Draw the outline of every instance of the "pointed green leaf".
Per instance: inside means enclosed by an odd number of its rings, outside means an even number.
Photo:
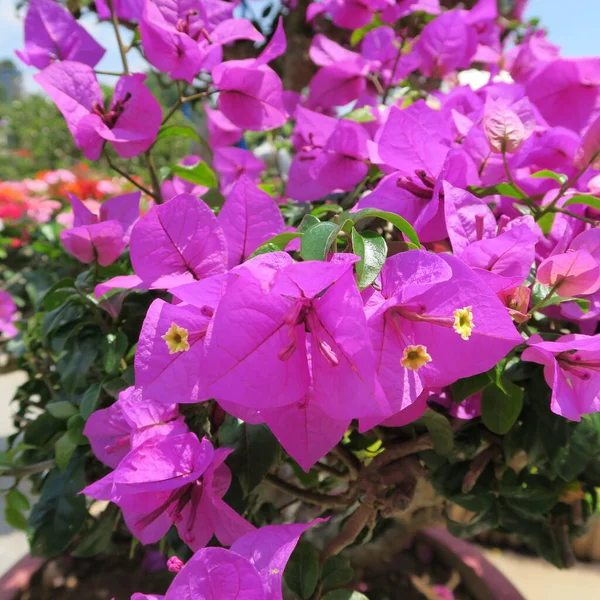
[[[483,422],[488,429],[494,433],[501,435],[508,433],[520,415],[523,405],[523,390],[505,378],[502,383],[506,392],[496,385],[491,385],[485,388],[482,395],[481,408],[481,414]]]
[[[351,233],[353,252],[362,259],[355,264],[358,288],[362,290],[369,286],[376,279],[384,265],[387,255],[387,245],[383,237],[371,231],[367,231],[361,234],[353,228]]]
[[[568,180],[567,175],[557,173],[553,171],[545,169],[537,172],[530,175],[530,177],[543,179],[547,178],[552,179],[558,182],[561,186],[565,184]]]
[[[217,187],[218,184],[215,172],[210,168],[206,162],[202,161],[192,166],[188,166],[176,165],[171,167],[170,171],[172,175],[176,175],[189,182],[206,187],[211,188]]]
[[[594,196],[588,195],[577,195],[571,198],[570,198],[564,203],[563,207],[567,207],[573,205],[584,205],[589,206],[597,210],[600,210],[600,198]]]
[[[303,600],[308,600],[315,591],[318,579],[319,571],[319,556],[317,550],[309,542],[300,542],[292,554],[284,573],[285,582],[292,592],[298,596]]]
[[[396,227],[400,231],[414,244],[419,248],[422,248],[418,237],[414,229],[409,222],[397,214],[372,208],[366,208],[353,213],[348,213],[347,218],[351,220],[355,224],[364,219],[369,218],[378,218],[386,220]]]
[[[304,260],[326,260],[327,257],[333,246],[341,227],[337,224],[332,222],[321,222],[309,228],[303,235],[301,242],[301,249],[300,253]]]

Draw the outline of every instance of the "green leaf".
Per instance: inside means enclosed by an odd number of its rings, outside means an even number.
[[[551,286],[544,285],[537,282],[532,286],[532,304],[536,305],[545,298],[546,298],[543,304],[539,306],[540,309],[548,306],[561,304],[565,302],[573,302],[577,304],[585,315],[589,310],[591,305],[590,300],[583,298],[558,296],[555,292],[551,297],[547,297],[551,290]]]
[[[12,488],[7,494],[5,499],[6,505],[20,511],[26,511],[30,509],[31,505],[29,500],[21,491],[16,488]]]
[[[92,413],[96,410],[100,399],[100,393],[103,386],[99,383],[94,383],[84,393],[80,403],[79,411],[84,420],[87,420]]]
[[[200,143],[206,151],[207,150],[211,157],[214,155],[210,144],[191,127],[183,125],[163,125],[160,129],[156,139],[155,144],[160,140],[173,137],[184,137]]]
[[[422,248],[418,237],[414,229],[409,222],[397,214],[372,208],[366,208],[353,213],[348,213],[347,218],[349,219],[355,224],[364,219],[371,218],[378,218],[386,220],[396,227],[400,231],[414,244],[419,248]]]
[[[494,433],[501,435],[507,434],[520,415],[523,405],[523,390],[508,380],[504,380],[503,385],[507,393],[496,385],[491,385],[485,388],[482,395],[481,408],[481,414],[483,422],[488,429]]]
[[[172,175],[176,175],[189,182],[206,187],[211,188],[217,187],[218,183],[215,172],[210,168],[206,162],[202,161],[192,166],[173,165],[170,170]]]
[[[357,109],[353,110],[342,117],[342,118],[361,123],[376,121],[376,117],[372,114],[371,107],[367,106],[364,106]]]
[[[110,549],[113,531],[115,522],[119,515],[118,511],[113,511],[112,515],[106,516],[106,511],[95,524],[89,532],[69,555],[79,558],[84,558],[91,557],[106,552]]]
[[[120,331],[115,334],[111,333],[106,336],[103,341],[102,349],[104,357],[104,368],[106,372],[110,374],[114,373],[118,370],[121,360],[127,351],[128,339],[126,335]]]
[[[597,210],[600,210],[600,198],[594,196],[588,195],[577,195],[571,198],[570,198],[564,203],[563,208],[573,205],[584,205],[589,206]]]
[[[27,525],[28,521],[26,516],[19,510],[14,508],[7,505],[5,508],[4,515],[6,523],[12,527],[12,528],[24,531],[27,529]]]
[[[303,237],[303,234],[299,232],[287,232],[276,235],[259,246],[248,258],[248,260],[260,254],[275,251],[283,251],[292,240]]]
[[[552,179],[558,182],[561,186],[565,184],[568,180],[567,175],[557,173],[553,171],[545,169],[537,172],[530,175],[530,177],[543,179],[547,178]]]
[[[428,408],[419,420],[428,430],[434,442],[434,450],[439,454],[443,456],[447,455],[452,451],[454,444],[453,435],[449,420],[442,414]]]
[[[311,214],[305,214],[297,228],[297,232],[306,233],[310,229],[315,226],[321,223],[319,219]]]
[[[83,418],[80,414],[76,414],[68,420],[67,425],[67,434],[75,445],[88,445],[89,443],[88,439],[83,433],[85,422]]]
[[[44,412],[38,416],[35,420],[28,424],[24,434],[24,443],[39,447],[43,447],[59,432],[64,430],[64,421],[54,417],[48,412]]]
[[[469,523],[465,524],[454,521],[447,518],[447,526],[450,533],[456,537],[470,538],[484,532],[494,529],[498,526],[498,513],[492,505],[492,508],[476,515]]]
[[[66,431],[57,441],[55,445],[55,455],[56,463],[61,472],[66,469],[70,459],[78,445]]]
[[[28,520],[28,533],[32,556],[52,556],[63,552],[70,544],[73,538],[79,531],[83,525],[87,516],[87,512],[85,496],[78,494],[85,485],[84,466],[86,459],[83,453],[79,454],[75,453],[72,457],[66,470],[62,473],[57,469],[50,472],[44,482],[40,499],[33,508]]]
[[[318,260],[322,261],[326,259],[341,229],[340,225],[332,222],[319,222],[304,232],[302,237],[300,254],[304,260]]]
[[[102,339],[99,330],[89,328],[88,329],[71,334],[61,356],[56,365],[57,370],[60,375],[64,390],[69,393],[81,388],[87,383],[90,368],[96,359],[99,353]]]
[[[568,443],[558,448],[556,455],[552,462],[552,466],[560,477],[566,482],[570,482],[576,479],[597,456],[599,447],[598,442],[598,434],[592,420],[583,419],[570,432]]]
[[[470,493],[463,493],[452,496],[448,499],[452,502],[472,512],[479,513],[485,512],[490,509],[494,501],[495,497],[492,493],[476,493],[472,492]]]
[[[251,491],[261,482],[272,466],[278,459],[280,446],[273,434],[265,424],[251,425],[229,415],[219,430],[218,436],[223,445],[235,450],[227,459],[227,464],[238,478],[245,495]]]
[[[492,383],[488,372],[457,380],[451,386],[452,397],[455,403],[461,403],[467,398],[479,392]]]
[[[537,222],[543,233],[546,235],[550,233],[552,229],[556,215],[558,213],[550,212],[543,215]]]
[[[262,183],[257,185],[257,187],[266,193],[273,198],[276,198],[278,195],[277,189],[275,185],[271,183]]]
[[[510,183],[501,183],[495,185],[486,187],[468,186],[468,191],[481,198],[497,194],[520,200],[525,196]]]
[[[5,521],[13,528],[21,530],[26,530],[27,526],[27,517],[22,513],[30,509],[30,502],[26,496],[16,488],[12,488],[7,494],[5,498]]]
[[[349,559],[339,555],[335,555],[327,559],[323,565],[320,576],[322,585],[323,592],[341,587],[351,582],[354,576],[354,569],[351,567]]]
[[[64,325],[81,319],[85,313],[85,309],[81,304],[77,298],[66,302],[58,306],[43,316],[41,326],[42,337],[47,338],[53,332]]]
[[[156,142],[171,137],[185,137],[200,142],[201,138],[197,132],[192,128],[188,126],[174,125],[163,125],[160,129],[156,138]]]
[[[338,590],[327,593],[323,598],[323,600],[369,600],[368,597],[361,593],[356,591],[344,590]]]
[[[50,414],[59,419],[67,420],[68,419],[78,412],[76,407],[71,403],[67,401],[60,401],[56,402],[51,402],[46,405],[46,409]]]
[[[382,21],[380,16],[376,13],[371,21],[366,25],[359,29],[354,30],[351,36],[350,42],[353,47],[360,43],[367,33],[385,24]]]
[[[45,311],[51,311],[64,303],[66,299],[76,293],[74,286],[75,278],[64,278],[54,284],[51,288],[47,290],[43,297],[43,306]]]
[[[371,231],[367,231],[361,234],[353,228],[352,231],[352,240],[353,252],[362,259],[355,264],[357,279],[357,283],[360,290],[367,288],[376,279],[384,265],[387,255],[387,245],[383,237]]]
[[[499,493],[505,498],[506,504],[514,510],[527,516],[537,517],[546,513],[558,502],[558,494],[554,491],[538,487],[524,487],[518,485],[514,486],[501,486]]]
[[[331,213],[335,213],[335,214],[343,212],[343,208],[337,204],[329,203],[324,204],[316,207],[311,211],[310,215],[316,217],[317,217],[323,214]]]
[[[303,600],[307,600],[311,597],[315,590],[317,585],[319,572],[319,554],[312,544],[305,542],[300,542],[295,549],[291,556],[284,573],[285,582],[289,589]]]

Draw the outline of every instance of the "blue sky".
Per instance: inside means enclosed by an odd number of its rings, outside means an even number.
[[[544,26],[549,29],[552,41],[562,46],[564,56],[581,56],[600,55],[600,37],[597,32],[600,21],[600,0],[572,0],[568,2],[561,0],[530,0],[527,15],[541,17]],[[0,0],[0,58],[14,57],[13,50],[22,47],[22,25],[15,12],[15,0]],[[108,51],[97,68],[110,71],[120,69],[120,58],[114,42],[114,36],[111,26],[107,23],[98,23],[89,18],[84,24]],[[25,71],[25,83],[28,90],[34,91],[39,88],[32,79],[35,69],[30,69]],[[144,61],[137,56],[132,58],[132,69],[143,68]]]

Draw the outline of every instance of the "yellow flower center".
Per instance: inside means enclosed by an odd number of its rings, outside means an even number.
[[[422,345],[409,345],[404,349],[402,358],[400,361],[401,366],[416,371],[431,361],[431,357],[428,353],[426,347]]]
[[[188,330],[173,323],[165,335],[161,336],[166,343],[170,354],[188,351],[190,347],[188,340]]]
[[[463,340],[468,340],[472,333],[474,327],[472,307],[470,306],[454,310],[454,322],[453,327],[455,332],[459,334]]]

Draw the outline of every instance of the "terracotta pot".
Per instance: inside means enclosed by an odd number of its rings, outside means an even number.
[[[14,600],[22,591],[26,589],[32,576],[38,571],[45,561],[40,558],[35,558],[28,555],[20,560],[6,573],[0,578],[0,600]]]
[[[442,528],[430,528],[424,530],[417,535],[417,539],[432,547],[440,559],[450,567],[458,571],[464,584],[476,600],[526,600],[512,583],[493,565],[485,558],[477,548],[468,542],[454,537],[446,530]]]

